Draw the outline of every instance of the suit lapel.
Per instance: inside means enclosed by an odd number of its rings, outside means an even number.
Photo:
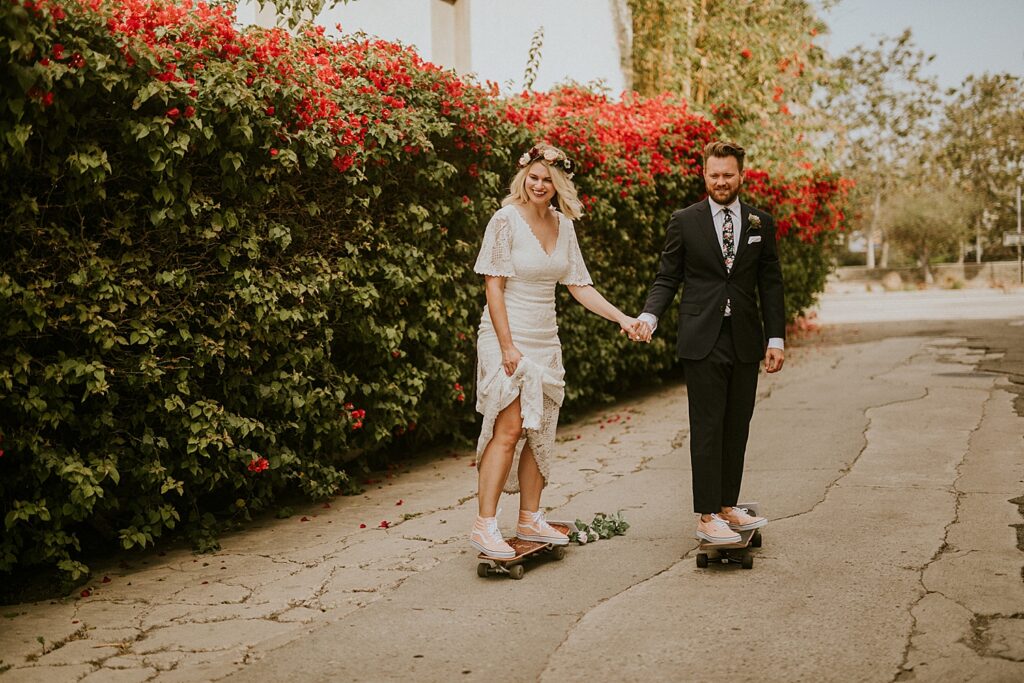
[[[699,213],[700,232],[703,234],[712,255],[719,264],[723,273],[727,272],[726,269],[721,244],[719,243],[711,211],[711,206],[709,200],[705,199]]]
[[[741,219],[738,227],[736,231],[735,244],[736,253],[735,258],[737,262],[742,251],[745,251],[746,241],[746,226],[749,225],[749,216],[750,212],[749,208],[741,202]],[[735,269],[735,260],[734,262]]]

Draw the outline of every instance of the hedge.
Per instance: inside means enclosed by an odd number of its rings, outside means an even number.
[[[668,213],[701,197],[699,150],[718,128],[671,97],[614,99],[575,87],[511,98],[423,61],[408,47],[361,37],[330,38],[313,27],[294,37],[284,31],[233,27],[233,8],[189,2],[30,0],[0,7],[0,210],[6,218],[0,241],[0,575],[33,566],[57,567],[72,578],[87,572],[82,553],[115,540],[127,549],[147,547],[169,530],[185,531],[200,547],[212,545],[218,523],[247,518],[292,491],[315,499],[357,487],[343,470],[355,457],[473,433],[474,340],[484,294],[471,268],[484,224],[503,194],[518,154],[539,136],[563,146],[582,162],[579,183],[588,211],[578,230],[599,289],[627,310],[636,310],[652,277]],[[750,173],[751,200],[778,215],[792,313],[807,305],[823,283],[828,235],[841,226],[842,182],[825,173],[807,170],[786,180]],[[590,404],[672,364],[668,333],[651,345],[630,345],[607,323],[573,306],[561,312],[570,408]]]

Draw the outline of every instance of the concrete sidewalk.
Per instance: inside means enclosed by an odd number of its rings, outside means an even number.
[[[706,680],[728,676],[761,681],[1024,680],[1024,588],[1016,530],[1024,521],[1014,500],[1024,494],[1024,419],[1014,411],[1012,386],[1003,374],[979,371],[1002,358],[955,331],[917,337],[910,325],[898,336],[869,341],[792,344],[783,374],[761,378],[743,495],[764,505],[771,519],[751,572],[730,565],[696,569],[693,556],[685,387],[670,387],[564,427],[545,503],[551,518],[590,518],[595,512],[623,510],[632,527],[626,536],[572,548],[564,561],[529,564],[524,581],[478,577],[465,535],[475,512],[475,474],[468,452],[423,461],[368,486],[366,494],[299,511],[287,520],[266,520],[226,539],[216,555],[195,556],[183,548],[98,568],[90,597],[3,608],[0,657],[8,667],[0,681],[238,681],[541,680]],[[971,323],[971,332],[1024,343],[1024,297],[989,312],[1003,320]],[[517,503],[506,499],[503,526],[511,525]],[[829,300],[845,315],[861,302]],[[709,657],[709,643],[726,656]]]

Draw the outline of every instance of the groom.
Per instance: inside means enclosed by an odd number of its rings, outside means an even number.
[[[769,374],[781,370],[784,360],[785,318],[782,275],[776,249],[774,220],[770,215],[739,201],[745,151],[733,142],[714,141],[704,148],[704,177],[708,198],[672,214],[658,271],[632,336],[640,341],[649,341],[661,316],[682,286],[679,314],[677,352],[683,364],[688,396],[694,510],[700,515],[695,536],[712,543],[739,542],[739,531],[763,527],[768,521],[737,507],[750,419],[753,413],[760,360]]]

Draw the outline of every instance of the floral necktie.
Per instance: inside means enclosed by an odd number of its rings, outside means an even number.
[[[727,208],[723,208],[723,215],[722,238],[723,248],[723,253],[725,264],[727,271],[731,271],[735,258],[735,238],[733,221],[731,211]],[[725,305],[724,315],[728,316],[731,315],[731,302],[728,298]]]
[[[733,221],[731,212],[728,208],[724,208],[723,213],[724,217],[722,234],[723,248],[723,254],[727,270],[731,271],[735,257],[735,242]]]

